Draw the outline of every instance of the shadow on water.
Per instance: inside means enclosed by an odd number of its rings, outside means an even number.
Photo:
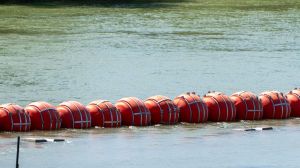
[[[81,6],[94,7],[104,7],[123,8],[162,8],[167,7],[174,6],[179,3],[190,1],[188,0],[63,0],[59,1],[55,0],[0,0],[0,6],[1,4],[8,5],[20,5],[33,7],[44,8],[52,8]]]

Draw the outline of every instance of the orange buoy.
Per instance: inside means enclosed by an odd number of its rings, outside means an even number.
[[[263,107],[263,118],[268,119],[282,119],[287,118],[290,116],[291,110],[290,106],[286,98],[283,94],[283,93],[276,91],[268,91],[261,93],[259,97],[262,103]]]
[[[2,104],[4,105],[0,105],[0,130],[3,131],[19,131],[21,132],[30,130],[31,122],[29,115],[27,115],[22,107],[18,105],[14,104]]]
[[[176,124],[178,121],[179,115],[179,111],[177,107],[175,105],[172,100],[165,96],[157,95],[155,96],[149,97],[144,103],[146,104],[145,105],[149,110],[151,114],[151,123],[154,124]]]
[[[251,92],[245,91],[240,91],[242,92],[237,92],[231,95],[230,97],[234,104],[236,109],[236,119],[239,120],[257,120],[262,119],[263,115],[263,110],[262,105],[258,97],[258,96]]]
[[[80,103],[76,101],[68,101],[62,103],[56,108],[59,114],[62,121],[62,125],[60,125],[64,128],[74,128],[78,129],[89,128],[91,127],[91,118],[90,114],[87,110],[85,106]]]
[[[56,109],[56,107],[46,102],[45,102],[39,101],[41,102],[34,102],[25,107],[25,112],[30,116],[31,122],[31,130],[53,130],[60,129],[61,125],[61,122],[60,117]]]
[[[295,89],[289,92],[286,96],[291,108],[291,115],[289,116],[296,117],[300,117],[300,89],[295,88]]]
[[[151,115],[149,111],[146,107],[143,101],[135,97],[126,97],[128,98],[123,98],[117,101],[116,105],[115,103],[116,108],[120,111],[122,118],[122,123],[123,125],[132,126],[146,126],[151,124]]]
[[[234,121],[236,116],[236,110],[234,105],[230,98],[226,95],[220,92],[209,92],[208,94],[204,95],[203,101],[205,102],[208,108],[209,114],[208,112],[209,119],[210,121],[219,122]]]
[[[206,122],[208,118],[208,109],[206,105],[199,96],[194,93],[195,92],[189,93],[189,92],[185,94],[182,94],[176,97],[173,102],[179,109],[179,121],[183,122],[194,123],[199,123]]]
[[[117,108],[110,102],[106,100],[98,100],[91,102],[87,107],[87,109],[89,112],[91,116],[92,122],[92,126],[109,127],[120,127],[121,125],[121,114]]]

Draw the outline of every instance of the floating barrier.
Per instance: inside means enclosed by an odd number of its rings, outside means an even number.
[[[97,100],[90,103],[86,107],[89,112],[91,116],[92,122],[92,126],[107,127],[120,127],[121,125],[121,114],[119,110],[110,102],[106,100]]]
[[[151,114],[151,124],[155,125],[156,124],[168,124],[168,125],[172,124],[176,124],[178,121],[179,115],[179,111],[177,107],[173,102],[172,100],[165,96],[158,95],[156,96],[149,97],[145,102],[144,100],[145,105],[149,110]]]
[[[286,96],[291,108],[291,117],[300,117],[300,89],[295,88],[295,89],[289,92]]]
[[[128,98],[123,98],[117,101],[117,102],[115,105],[120,112],[122,117],[122,124],[128,126],[147,126],[151,124],[151,115],[149,111],[146,107],[143,101],[135,97],[126,97]]]
[[[56,107],[46,102],[45,102],[39,101],[41,102],[34,102],[25,107],[25,112],[30,116],[31,122],[31,130],[55,130],[60,129],[61,125],[61,120],[59,114],[56,109]]]
[[[263,115],[263,111],[262,104],[259,99],[254,93],[246,91],[240,91],[242,92],[237,92],[231,95],[230,97],[234,104],[236,109],[236,120],[258,120],[262,119]]]
[[[68,128],[83,129],[93,127],[109,127],[132,126],[145,126],[157,124],[176,124],[177,122],[198,123],[202,123],[207,121],[218,122],[223,122],[239,120],[281,119],[285,119],[291,117],[300,117],[300,89],[296,88],[285,95],[277,91],[270,91],[262,92],[258,97],[253,93],[248,91],[236,92],[229,97],[221,92],[209,92],[202,98],[193,92],[189,92],[175,97],[173,101],[167,97],[159,95],[150,97],[143,102],[143,101],[135,97],[129,97],[118,100],[115,105],[106,100],[97,100],[90,103],[86,106],[76,101],[67,101],[60,104],[56,107],[46,102],[34,102],[28,105],[24,109],[20,106],[15,104],[6,104],[0,105],[0,131],[19,131],[42,130],[56,130],[62,128]],[[252,128],[246,131],[258,130],[260,129]],[[266,130],[266,127],[261,130]]]
[[[76,101],[69,101],[59,104],[59,106],[57,108],[57,110],[62,120],[62,128],[72,128],[79,129],[90,128],[91,126],[91,118],[90,114],[87,110],[85,106],[80,103]]]
[[[289,104],[286,98],[283,94],[283,93],[276,91],[267,91],[262,93],[261,93],[259,97],[262,103],[263,107],[263,118],[266,119],[284,119],[290,117],[291,109]]]
[[[236,116],[236,110],[234,105],[230,98],[226,95],[220,92],[209,92],[208,94],[204,95],[203,100],[206,104],[208,108],[209,112],[209,121],[219,122],[224,121],[234,121]]]
[[[206,105],[199,96],[195,94],[195,92],[190,93],[189,91],[188,93],[182,94],[178,96],[174,99],[174,103],[179,109],[179,119],[181,122],[194,123],[202,123],[207,121],[208,119],[208,109]]]
[[[31,142],[38,143],[53,142],[63,142],[66,140],[62,138],[49,139],[51,138],[22,138],[22,141]]]
[[[3,131],[19,131],[21,132],[26,131],[30,131],[31,121],[29,115],[27,115],[22,107],[18,105],[14,104],[2,104],[4,105],[0,105],[0,130]]]

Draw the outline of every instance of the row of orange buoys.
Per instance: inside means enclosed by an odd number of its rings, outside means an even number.
[[[106,100],[97,100],[90,103],[86,106],[76,101],[67,101],[60,104],[56,107],[46,102],[34,102],[28,105],[24,108],[15,104],[6,104],[0,105],[0,131],[18,131],[41,130],[56,130],[62,128],[70,128],[81,129],[93,127],[145,126],[159,124],[164,124],[171,125],[179,122],[196,123],[203,123],[208,121],[217,122],[225,122],[241,120],[278,119],[285,119],[291,117],[300,117],[300,89],[296,88],[285,95],[277,91],[267,91],[262,93],[258,96],[251,92],[244,91],[235,93],[230,96],[228,96],[220,92],[210,92],[201,97],[193,92],[179,95],[173,101],[167,97],[159,95],[150,97],[144,101],[134,97],[129,97],[120,99],[114,104]]]

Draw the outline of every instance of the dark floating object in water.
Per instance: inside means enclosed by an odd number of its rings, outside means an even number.
[[[264,127],[266,128],[262,128],[262,130],[273,130],[273,128],[271,127]]]
[[[62,139],[58,138],[56,139],[42,138],[24,138],[21,140],[29,142],[41,143],[50,142],[64,142],[65,140],[66,139]]]
[[[54,141],[52,142],[64,142],[66,140],[64,139],[50,139]],[[49,142],[49,139],[46,140]]]
[[[254,128],[244,129],[244,131],[256,131],[269,130],[273,130],[273,128],[271,127],[262,127],[264,128],[257,127],[259,128]]]
[[[248,128],[244,129],[244,128],[239,129],[235,129],[233,130],[242,131],[258,131],[269,130],[273,130],[273,127],[258,127],[254,128]]]

